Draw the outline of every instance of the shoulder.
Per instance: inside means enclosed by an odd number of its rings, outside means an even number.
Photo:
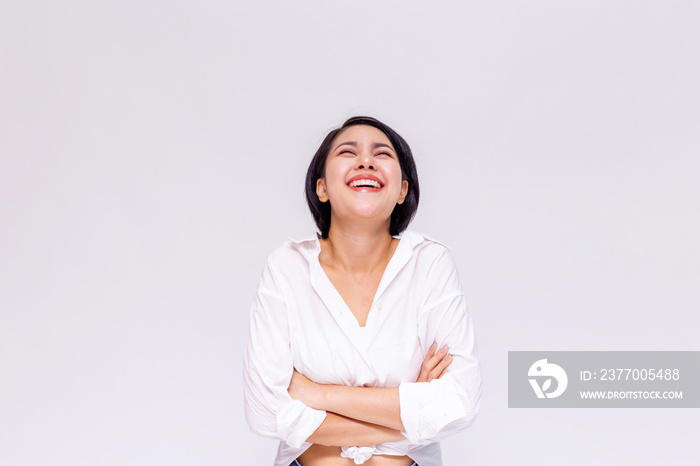
[[[315,237],[302,240],[295,240],[290,238],[282,244],[270,252],[267,258],[266,266],[272,270],[282,272],[304,268],[308,269],[309,265],[318,255],[319,247],[318,241]]]
[[[414,256],[417,260],[433,262],[433,261],[446,259],[452,262],[452,258],[450,250],[448,246],[442,242],[435,239],[423,233],[410,230],[406,230],[402,235],[402,239],[407,241],[411,249]]]
[[[448,246],[424,234],[412,231],[407,231],[403,234],[409,234],[406,238],[412,246],[412,256],[415,263],[414,273],[418,273],[422,278],[426,287],[436,289],[442,293],[461,292],[462,288],[457,265]]]
[[[310,268],[318,247],[318,240],[312,239],[298,241],[290,239],[270,252],[260,274],[258,288],[275,291],[279,293],[293,289],[298,286],[303,286],[309,275]]]

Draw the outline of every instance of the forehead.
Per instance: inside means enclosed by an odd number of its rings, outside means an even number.
[[[382,131],[374,127],[366,125],[355,125],[347,128],[340,132],[335,138],[332,145],[332,149],[336,147],[340,144],[347,142],[355,142],[359,144],[368,143],[370,144],[377,143],[387,144],[393,148],[390,140]]]

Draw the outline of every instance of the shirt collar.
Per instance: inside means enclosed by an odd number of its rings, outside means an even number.
[[[293,246],[306,257],[309,262],[313,261],[317,257],[320,252],[320,234],[316,233],[315,237],[309,237],[300,240],[296,240],[288,236],[288,238]],[[424,234],[410,230],[406,230],[402,234],[394,236],[402,239],[402,243],[408,243],[408,247],[403,248],[404,251],[412,252],[417,245],[428,239]]]

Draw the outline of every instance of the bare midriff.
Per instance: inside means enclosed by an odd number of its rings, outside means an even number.
[[[324,446],[319,444],[314,444],[301,455],[297,460],[301,466],[354,466],[355,462],[351,459],[341,457],[341,447]],[[410,466],[415,462],[407,456],[378,455],[374,455],[363,464],[366,466]]]

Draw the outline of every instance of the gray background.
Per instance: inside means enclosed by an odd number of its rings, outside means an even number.
[[[242,417],[241,362],[250,302],[266,255],[289,235],[298,239],[315,233],[301,193],[306,166],[325,132],[353,114],[370,114],[386,121],[406,137],[416,153],[423,196],[413,227],[450,245],[470,300],[483,364],[484,394],[480,416],[467,433],[443,442],[446,465],[537,464],[696,464],[698,409],[520,410],[507,408],[507,350],[698,350],[700,338],[700,142],[699,137],[700,3],[689,1],[386,2],[78,1],[52,2],[1,0],[0,11],[0,465],[188,465],[271,464],[276,442],[250,435]]]

